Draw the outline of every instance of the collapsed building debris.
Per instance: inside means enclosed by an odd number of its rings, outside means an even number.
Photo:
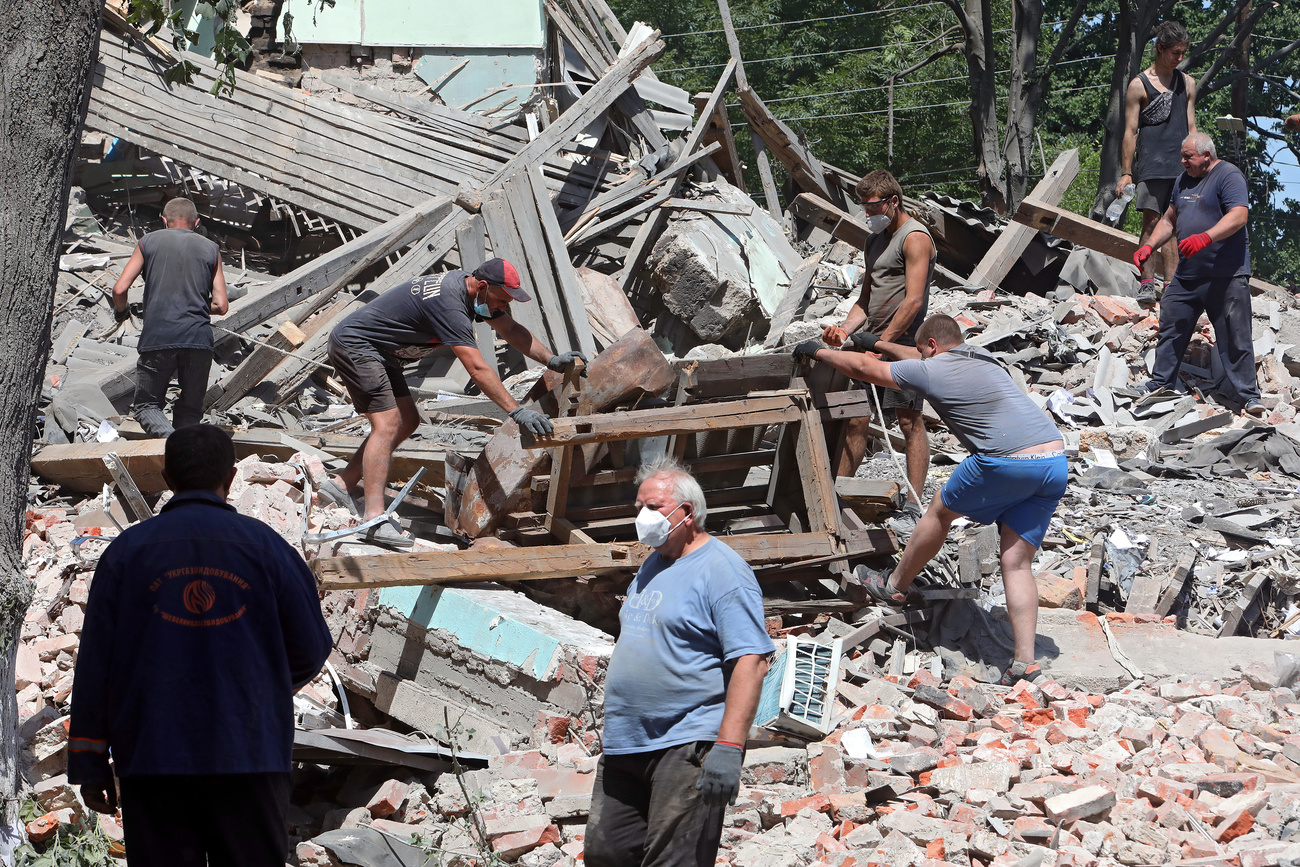
[[[530,106],[509,123],[332,77],[373,109],[341,104],[241,72],[230,97],[207,95],[215,67],[195,57],[199,87],[169,86],[159,73],[170,51],[108,14],[87,126],[112,138],[78,168],[91,195],[71,206],[33,465],[24,557],[37,594],[23,628],[16,683],[26,775],[43,815],[27,828],[36,841],[87,815],[65,776],[66,716],[88,584],[105,542],[163,505],[162,448],[126,415],[134,384],[135,334],[114,324],[108,295],[146,217],[115,212],[113,150],[137,148],[119,183],[188,188],[223,240],[233,303],[223,318],[206,412],[233,431],[240,469],[230,501],[299,546],[317,574],[336,647],[329,667],[298,696],[297,777],[290,823],[300,864],[482,863],[488,854],[527,865],[578,864],[599,745],[604,680],[621,592],[649,551],[634,540],[635,471],[647,457],[677,456],[703,483],[712,531],[757,569],[772,634],[827,658],[823,716],[811,722],[774,698],[746,756],[741,798],[729,812],[722,857],[734,865],[1286,864],[1300,859],[1300,734],[1291,639],[1300,634],[1295,538],[1300,535],[1299,304],[1286,289],[1253,280],[1257,365],[1268,416],[1255,421],[1216,393],[1223,372],[1208,324],[1191,341],[1177,393],[1141,397],[1158,326],[1128,267],[1137,239],[1059,208],[1079,155],[1062,153],[1008,225],[972,205],[929,194],[906,205],[933,233],[940,253],[929,311],[953,315],[1063,429],[1071,459],[1071,483],[1037,561],[1044,685],[989,686],[1011,653],[994,531],[962,522],[917,582],[926,606],[892,613],[866,604],[851,567],[894,554],[900,540],[884,523],[904,502],[901,473],[888,454],[903,442],[873,410],[872,390],[832,391],[825,370],[802,368],[783,350],[839,322],[856,297],[867,234],[851,173],[823,163],[749,88],[737,46],[713,91],[690,98],[652,77],[663,43],[643,24],[626,31],[601,0],[546,2],[573,95],[561,113]],[[423,423],[394,456],[393,479],[419,478],[395,509],[416,548],[394,555],[345,534],[356,520],[313,494],[367,433],[324,358],[330,329],[386,287],[437,268],[475,264],[490,253],[513,261],[538,303],[517,306],[519,321],[550,344],[584,350],[587,376],[541,371],[480,325],[477,344],[521,401],[533,402],[555,421],[551,437],[525,438],[493,402],[470,394],[451,355],[434,353],[407,375]],[[759,145],[786,169],[796,194],[784,215],[768,171],[766,210],[749,198],[723,100],[734,91]],[[834,478],[847,420],[869,416],[882,451],[854,478]],[[321,247],[276,258],[256,249],[268,212]],[[965,452],[927,410],[934,491]]]

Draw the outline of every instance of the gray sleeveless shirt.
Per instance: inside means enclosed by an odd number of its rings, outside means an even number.
[[[878,334],[888,325],[906,295],[905,257],[903,247],[905,239],[913,232],[923,232],[929,241],[931,250],[925,278],[925,287],[921,306],[905,333],[897,341],[903,345],[914,345],[915,334],[926,317],[931,282],[937,253],[933,241],[926,227],[913,217],[909,217],[893,234],[886,232],[872,237],[865,250],[866,265],[872,279],[866,312],[865,330]]]
[[[170,349],[212,349],[213,337],[210,322],[210,309],[218,248],[216,244],[191,230],[181,229],[164,229],[147,234],[139,244],[144,260],[144,316],[138,348],[140,352]]]

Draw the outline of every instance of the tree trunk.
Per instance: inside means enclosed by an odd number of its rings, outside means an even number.
[[[32,590],[20,559],[35,410],[49,348],[59,244],[65,220],[72,170],[89,96],[90,73],[97,53],[102,0],[16,0],[5,4],[0,42],[0,118],[6,148],[0,160],[0,443],[0,513],[11,516],[0,535],[0,791],[6,797],[0,823],[11,836],[18,828],[17,711],[13,682],[17,644]]]
[[[1026,193],[1032,170],[1036,117],[1050,69],[1037,70],[1039,32],[1043,15],[1043,0],[1013,0],[1012,9],[1013,14],[1010,79],[1008,88],[1006,164],[1008,175],[1004,194],[1006,213],[1013,214]],[[1060,40],[1068,42],[1071,33],[1063,32]]]
[[[995,77],[997,65],[990,0],[964,0],[964,7],[956,0],[947,1],[963,30],[965,39],[963,50],[967,63],[971,94],[970,114],[973,138],[973,150],[977,160],[977,176],[984,204],[1002,214],[1006,214],[1003,149],[1000,139],[996,100],[998,91]]]

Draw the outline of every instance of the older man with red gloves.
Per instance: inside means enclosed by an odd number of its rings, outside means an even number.
[[[1161,298],[1160,326],[1152,378],[1138,389],[1145,393],[1175,386],[1180,365],[1201,313],[1209,314],[1227,380],[1245,412],[1260,417],[1266,412],[1257,384],[1253,351],[1248,234],[1248,204],[1246,179],[1237,167],[1218,158],[1213,140],[1203,132],[1186,136],[1180,150],[1185,171],[1175,183],[1171,202],[1149,239],[1133,256],[1139,272],[1155,248],[1176,235],[1181,259],[1174,279]]]

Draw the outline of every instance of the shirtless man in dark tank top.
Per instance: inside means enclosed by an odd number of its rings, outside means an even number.
[[[1174,181],[1183,171],[1180,156],[1181,143],[1186,136],[1197,131],[1195,117],[1196,87],[1193,78],[1178,69],[1189,47],[1189,35],[1179,22],[1165,21],[1156,28],[1154,63],[1130,82],[1125,95],[1125,128],[1121,151],[1121,173],[1116,184],[1116,197],[1121,196],[1126,185],[1136,183],[1133,205],[1141,210],[1143,223],[1139,244],[1145,244],[1168,205]],[[1157,276],[1166,284],[1173,279],[1178,261],[1176,244],[1166,243],[1143,270],[1140,300],[1154,302],[1158,297]]]

